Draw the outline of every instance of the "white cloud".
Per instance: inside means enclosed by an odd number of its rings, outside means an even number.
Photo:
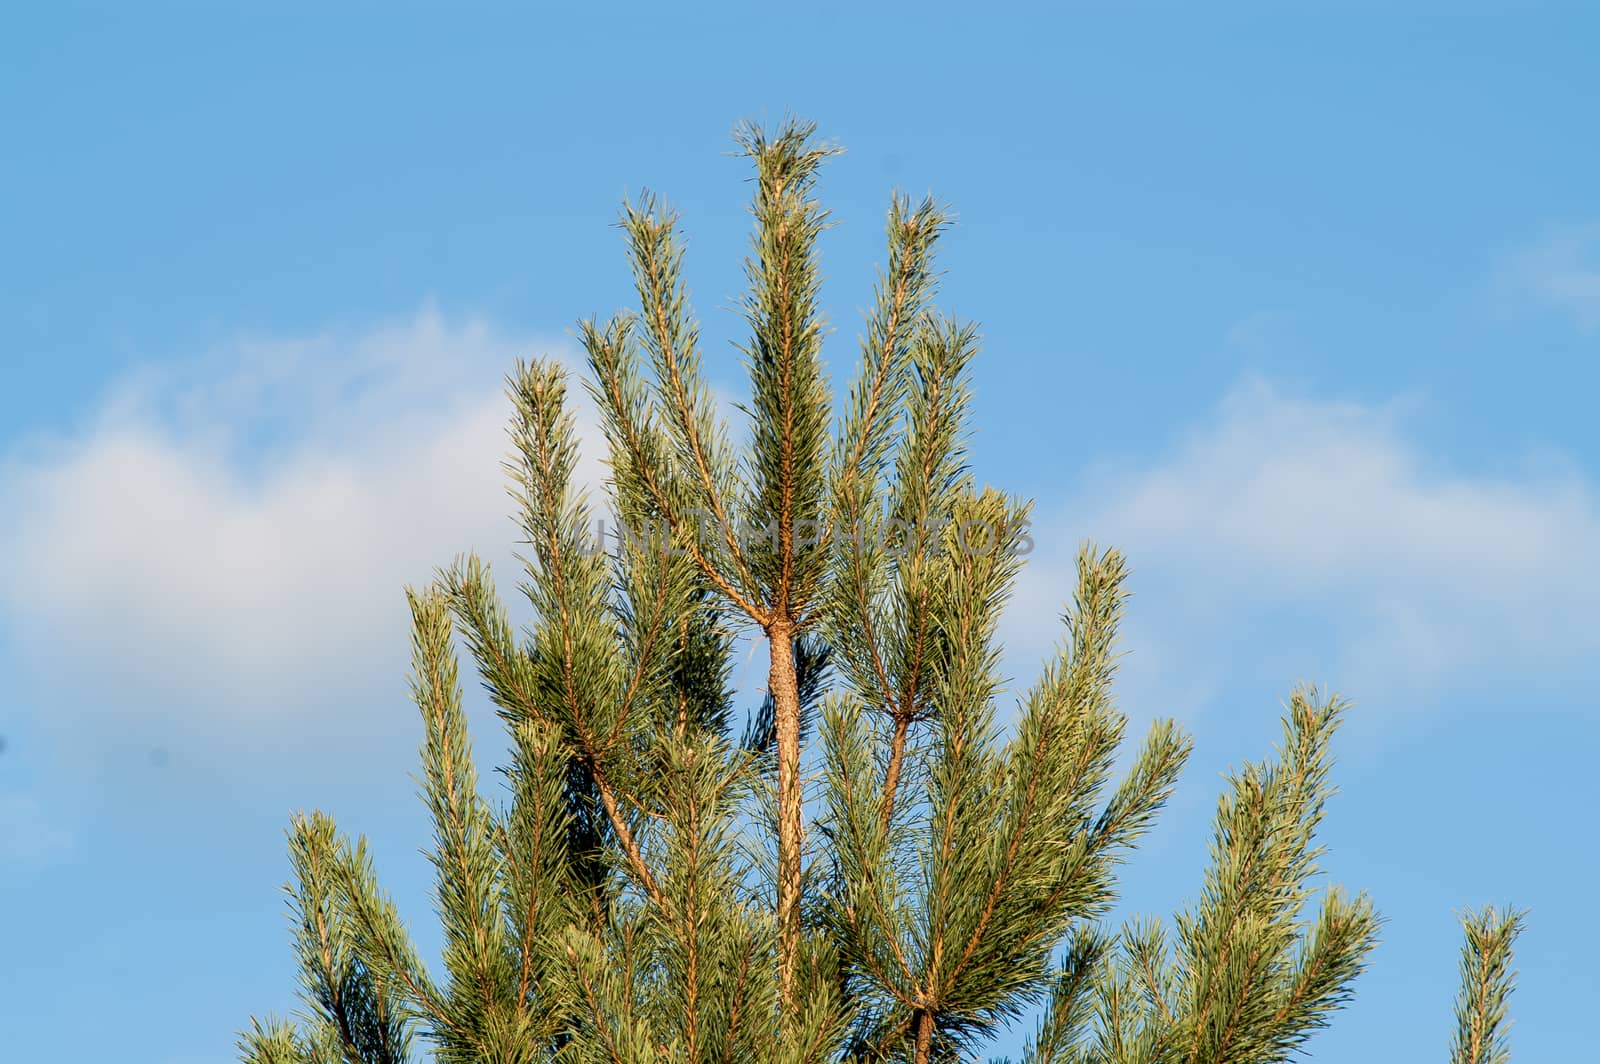
[[[1425,702],[1484,683],[1513,686],[1576,667],[1599,650],[1600,520],[1593,486],[1575,471],[1530,470],[1526,475],[1475,474],[1440,466],[1406,431],[1406,406],[1373,407],[1290,397],[1255,379],[1236,387],[1208,420],[1162,459],[1144,466],[1101,465],[1091,470],[1074,502],[1042,509],[1041,547],[1011,629],[1034,631],[1069,586],[1069,553],[1081,535],[1125,550],[1135,571],[1130,668],[1181,708],[1192,708],[1244,669],[1276,670],[1285,686],[1298,679],[1331,681],[1364,701],[1389,702],[1395,695]]]
[[[552,347],[428,311],[411,320],[370,330],[279,341],[245,340],[181,370],[144,373],[120,388],[81,434],[17,451],[0,473],[0,601],[37,667],[66,678],[65,686],[112,719],[156,715],[237,733],[323,711],[354,693],[400,692],[407,644],[402,589],[469,548],[507,563],[514,534],[500,464],[507,451],[503,377],[517,358],[539,355]],[[593,442],[583,477],[598,479]],[[510,591],[513,575],[499,566],[501,581]]]
[[[312,714],[401,701],[407,647],[401,589],[468,548],[497,561],[503,591],[511,592],[511,527],[500,462],[506,452],[502,376],[515,359],[555,348],[475,322],[425,314],[364,332],[238,343],[182,370],[144,373],[119,389],[80,433],[14,451],[0,471],[0,605],[29,660],[89,727],[167,721],[191,733],[282,734]],[[1330,680],[1354,695],[1436,699],[1464,684],[1567,670],[1599,650],[1600,514],[1590,482],[1574,472],[1482,475],[1438,466],[1407,431],[1407,408],[1306,400],[1249,380],[1163,458],[1143,465],[1096,464],[1060,498],[1041,500],[1036,550],[1003,631],[1021,679],[1060,632],[1054,618],[1071,585],[1071,556],[1083,536],[1125,549],[1135,570],[1127,676],[1161,711],[1197,711],[1249,669],[1251,678]],[[587,483],[602,478],[591,416],[583,414]]]
[[[1513,296],[1547,310],[1570,316],[1585,333],[1600,328],[1600,224],[1568,228],[1554,234],[1544,241],[1513,256],[1503,274],[1503,283]]]

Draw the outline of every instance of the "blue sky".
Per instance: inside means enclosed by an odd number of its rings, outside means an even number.
[[[944,305],[982,323],[976,464],[982,478],[1038,499],[1037,549],[1007,623],[1008,664],[1023,683],[1051,644],[1074,545],[1087,536],[1126,549],[1136,573],[1121,701],[1135,721],[1176,713],[1197,747],[1174,805],[1126,872],[1128,908],[1166,913],[1197,890],[1220,772],[1274,742],[1278,704],[1297,680],[1317,680],[1354,699],[1326,836],[1333,879],[1372,892],[1388,924],[1355,1003],[1311,1047],[1319,1061],[1442,1057],[1451,1019],[1458,908],[1489,901],[1530,906],[1513,1043],[1521,1060],[1582,1056],[1593,998],[1597,705],[1590,673],[1600,647],[1600,420],[1600,141],[1594,135],[1596,13],[1576,4],[1333,3],[976,5],[553,9],[475,4],[191,4],[19,7],[0,32],[0,668],[0,906],[6,915],[0,997],[8,1059],[186,1064],[224,1059],[248,1013],[293,1008],[290,955],[281,913],[282,830],[291,807],[321,805],[374,840],[382,872],[421,932],[429,926],[424,812],[412,796],[416,727],[404,696],[404,585],[467,547],[506,558],[499,381],[515,356],[572,354],[571,323],[625,303],[628,281],[613,220],[621,196],[649,186],[682,210],[713,377],[728,395],[740,390],[733,305],[747,223],[745,170],[725,155],[736,118],[802,112],[847,148],[822,183],[838,224],[824,243],[836,375],[849,371],[891,188],[936,192],[961,218],[944,247]]]

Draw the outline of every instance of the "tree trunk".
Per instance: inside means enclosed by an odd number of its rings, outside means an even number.
[[[930,1064],[934,1023],[933,1014],[924,1008],[916,1012],[914,1021],[915,1059],[916,1064]]]
[[[777,917],[780,934],[780,991],[785,1012],[793,1010],[793,988],[801,931],[801,855],[803,836],[800,773],[800,703],[793,645],[794,632],[790,621],[777,621],[767,628],[770,652],[769,691],[773,699],[777,754],[778,796],[778,858]]]

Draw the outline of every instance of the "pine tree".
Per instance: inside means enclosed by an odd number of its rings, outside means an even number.
[[[796,120],[771,132],[744,126],[736,140],[756,170],[744,354],[751,380],[748,445],[736,447],[706,384],[675,215],[647,195],[621,214],[639,310],[580,325],[588,380],[609,446],[608,500],[619,527],[597,541],[598,510],[574,479],[577,448],[565,371],[549,361],[518,365],[509,378],[513,482],[532,625],[515,631],[485,563],[467,555],[409,594],[413,636],[412,694],[423,720],[423,795],[433,821],[436,906],[445,932],[441,973],[424,964],[367,854],[320,812],[293,820],[290,912],[306,1009],[303,1024],[255,1020],[239,1042],[247,1064],[398,1064],[425,1050],[438,1062],[779,1062],[962,1061],[1037,1004],[1046,1012],[1025,1059],[1038,1062],[1284,1061],[1346,1000],[1377,936],[1370,902],[1313,886],[1339,703],[1305,690],[1292,695],[1277,760],[1244,768],[1219,806],[1212,859],[1199,900],[1172,922],[1102,926],[1116,899],[1116,869],[1168,799],[1191,745],[1172,721],[1154,723],[1118,774],[1127,721],[1111,699],[1128,568],[1118,552],[1084,547],[1061,644],[1003,729],[998,622],[1029,546],[1027,502],[978,485],[966,466],[974,326],[935,313],[934,249],[950,218],[935,201],[891,200],[885,263],[862,338],[860,364],[837,416],[823,363],[818,238],[830,221],[814,197],[818,169],[833,150]],[[1513,916],[1486,913],[1470,922],[1457,1064],[1501,1062]],[[480,789],[456,673],[459,642],[508,730],[510,757],[498,801]],[[765,699],[739,728],[729,673],[740,637],[763,641],[769,668]]]

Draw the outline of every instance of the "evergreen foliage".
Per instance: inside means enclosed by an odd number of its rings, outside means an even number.
[[[438,974],[423,962],[366,852],[319,812],[292,821],[290,911],[305,1006],[302,1024],[255,1020],[239,1041],[246,1064],[395,1064],[425,1056],[446,1063],[963,1061],[1037,1005],[1045,1014],[1024,1058],[1035,1064],[1286,1061],[1347,997],[1377,938],[1371,902],[1314,885],[1339,702],[1307,689],[1292,694],[1277,757],[1237,772],[1218,807],[1211,861],[1196,902],[1172,920],[1107,927],[1121,863],[1166,802],[1191,748],[1174,722],[1156,722],[1125,757],[1126,719],[1111,698],[1128,571],[1117,551],[1083,548],[1061,644],[1004,728],[997,624],[1028,548],[1028,503],[975,483],[966,464],[974,327],[936,314],[934,251],[949,216],[936,202],[892,199],[886,256],[842,411],[835,415],[823,360],[817,241],[829,219],[814,197],[818,167],[832,152],[804,122],[737,134],[756,172],[748,282],[749,445],[737,449],[706,384],[675,215],[647,196],[621,214],[639,310],[580,325],[591,389],[609,445],[609,503],[624,531],[597,545],[597,510],[573,479],[578,452],[565,372],[550,362],[518,365],[507,382],[513,413],[508,471],[527,553],[521,587],[534,620],[518,633],[483,562],[464,556],[409,596],[413,636],[412,694],[423,721],[422,794],[432,819],[436,906],[445,942]],[[1510,951],[1521,917],[1488,911],[1470,919],[1454,1064],[1503,1062]],[[510,753],[499,800],[484,797],[462,708],[456,644],[468,654],[507,731]],[[740,724],[728,678],[739,632],[759,633],[769,652],[766,697]]]
[[[1452,1046],[1451,1064],[1505,1064],[1510,1058],[1507,1036],[1509,999],[1516,975],[1511,969],[1513,944],[1523,929],[1523,913],[1486,907],[1464,916],[1465,941],[1461,959],[1461,986],[1456,1008],[1457,1030]]]

